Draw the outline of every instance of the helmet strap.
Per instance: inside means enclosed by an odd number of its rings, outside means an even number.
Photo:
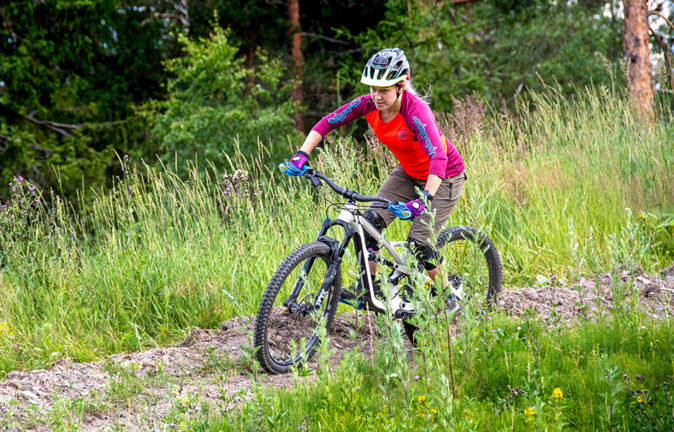
[[[396,88],[397,93],[396,100],[394,103],[398,101],[398,100],[402,94],[402,85],[400,84],[396,84],[397,90]]]

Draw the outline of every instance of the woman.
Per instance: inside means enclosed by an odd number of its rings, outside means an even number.
[[[377,192],[377,196],[406,203],[414,218],[408,237],[408,243],[432,279],[436,279],[443,261],[431,244],[429,227],[431,218],[425,206],[429,205],[435,215],[433,228],[437,231],[441,229],[458,201],[466,178],[463,161],[459,153],[437,128],[431,109],[416,93],[410,84],[409,64],[402,50],[394,48],[379,51],[367,63],[362,74],[361,83],[371,86],[369,95],[362,95],[323,118],[313,127],[300,149],[291,159],[292,165],[301,169],[307,161],[309,154],[323,138],[331,130],[364,116],[380,142],[391,150],[399,162]],[[377,229],[382,230],[396,217],[386,210],[370,208],[363,214]],[[366,238],[367,248],[377,252],[379,247],[373,238]],[[369,262],[370,270],[375,274],[376,262]],[[445,279],[444,286],[449,284]]]

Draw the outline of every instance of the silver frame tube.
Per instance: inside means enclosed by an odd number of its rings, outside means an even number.
[[[372,237],[391,255],[392,259],[395,263],[394,272],[394,276],[401,274],[413,275],[404,258],[397,252],[396,247],[404,246],[405,242],[400,241],[394,242],[387,241],[369,221],[363,217],[355,214],[356,207],[354,204],[346,203],[340,213],[338,219],[348,224],[359,236],[361,249],[363,256],[363,261],[367,278],[370,297],[374,305],[381,310],[386,310],[385,304],[375,297],[374,293],[373,280],[368,263],[368,255],[364,233],[366,232]],[[396,286],[389,286],[389,293],[391,297],[391,301],[390,305],[392,312],[401,309],[407,311],[414,311],[413,305],[405,301],[397,294],[398,290]]]

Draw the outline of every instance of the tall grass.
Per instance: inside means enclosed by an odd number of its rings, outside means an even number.
[[[251,161],[233,153],[228,173],[217,172],[212,166],[194,166],[188,179],[179,179],[171,167],[149,166],[120,159],[124,174],[111,191],[99,192],[84,214],[53,197],[50,208],[25,182],[16,180],[15,198],[0,211],[0,299],[0,374],[16,368],[42,367],[63,356],[84,362],[109,354],[174,342],[193,326],[215,327],[224,319],[255,312],[263,289],[279,262],[299,244],[313,240],[325,213],[335,214],[303,180],[283,178],[266,162],[287,158],[261,146],[259,156]],[[674,127],[662,120],[650,130],[634,119],[625,98],[614,89],[598,88],[567,102],[553,91],[535,97],[533,108],[522,107],[513,115],[490,114],[471,132],[453,138],[466,160],[468,179],[462,201],[448,223],[476,225],[492,237],[503,257],[506,287],[519,287],[551,273],[566,280],[609,270],[616,265],[639,266],[650,273],[672,264],[672,211],[674,192]],[[391,157],[374,144],[363,153],[354,145],[339,139],[328,143],[312,163],[345,186],[372,195],[386,176]],[[388,231],[389,237],[406,235],[406,224],[398,221]]]
[[[251,400],[234,410],[229,400],[216,414],[186,421],[190,430],[211,431],[265,430],[415,430],[504,431],[580,430],[669,431],[674,425],[674,398],[671,391],[673,374],[671,345],[674,341],[671,319],[659,321],[641,317],[634,309],[564,327],[558,322],[545,324],[533,317],[512,318],[499,314],[475,319],[471,331],[454,338],[452,346],[455,393],[448,377],[450,369],[446,340],[437,340],[433,343],[445,349],[437,355],[427,353],[428,345],[411,355],[403,355],[401,363],[388,361],[395,353],[396,331],[386,331],[386,341],[376,350],[374,362],[356,350],[346,354],[336,371],[317,370],[315,380],[299,382],[289,389],[254,389]],[[430,322],[437,332],[447,323],[438,326]]]
[[[661,216],[661,223],[668,221],[671,233],[671,217],[674,212],[674,137],[671,123],[660,122],[652,130],[633,118],[630,106],[621,94],[604,86],[581,93],[574,101],[566,101],[553,91],[533,96],[534,111],[522,106],[516,121],[501,115],[490,116],[484,130],[459,146],[469,161],[469,170],[477,184],[470,183],[464,195],[469,202],[482,201],[487,221],[493,225],[492,232],[509,269],[509,276],[524,284],[530,281],[532,275],[552,273],[562,276],[587,272],[599,272],[609,268],[618,252],[609,241],[610,236],[627,223],[626,208],[630,209],[633,216],[644,220],[649,211]],[[671,242],[645,257],[632,257],[651,272],[672,258]],[[662,232],[660,240],[666,240],[666,233]],[[671,114],[662,115],[671,120]]]

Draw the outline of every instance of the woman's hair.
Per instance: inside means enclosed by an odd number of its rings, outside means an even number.
[[[406,80],[402,82],[402,86],[405,91],[408,91],[415,96],[420,99],[427,104],[430,104],[431,100],[431,92],[429,87],[422,96],[415,88],[410,80]]]

